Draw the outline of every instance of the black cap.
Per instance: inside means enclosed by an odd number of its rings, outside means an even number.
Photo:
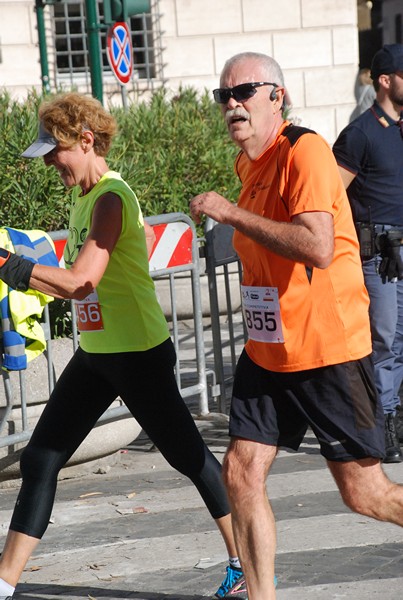
[[[390,74],[398,72],[403,72],[403,44],[391,44],[389,45],[384,45],[383,48],[376,53],[373,58],[371,68],[371,76],[374,81],[382,74]]]

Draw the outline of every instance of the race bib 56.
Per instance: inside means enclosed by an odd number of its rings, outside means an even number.
[[[79,301],[75,300],[74,302],[77,319],[77,327],[80,332],[99,331],[103,331],[103,325],[101,309],[96,290],[94,290],[84,299]]]

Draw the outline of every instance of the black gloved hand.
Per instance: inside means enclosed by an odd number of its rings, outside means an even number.
[[[19,291],[27,291],[31,275],[34,265],[34,263],[24,258],[20,257],[15,254],[11,253],[3,248],[0,248],[0,278],[10,287]]]
[[[390,281],[394,279],[403,280],[403,262],[400,253],[400,247],[403,243],[403,232],[398,229],[390,229],[378,236],[377,242],[380,252],[382,260],[379,269],[379,273],[383,279]]]

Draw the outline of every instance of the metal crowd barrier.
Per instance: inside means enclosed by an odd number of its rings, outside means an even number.
[[[204,230],[205,239],[204,252],[208,282],[211,316],[211,322],[214,358],[214,367],[216,375],[217,385],[220,390],[218,401],[219,413],[227,413],[227,405],[226,390],[232,382],[238,357],[236,349],[237,344],[244,344],[247,337],[247,331],[242,318],[241,329],[236,335],[233,319],[233,299],[231,294],[230,275],[230,264],[234,267],[231,274],[236,275],[239,285],[239,298],[240,296],[240,286],[242,278],[242,268],[241,263],[232,245],[232,239],[234,230],[231,226],[221,224],[207,216],[205,223]],[[222,269],[225,291],[224,307],[219,304],[219,293],[218,272]],[[230,356],[230,373],[226,375],[224,367],[223,349],[226,344],[229,348]],[[223,343],[221,317],[222,313],[227,320],[228,341]]]
[[[150,259],[150,274],[154,280],[168,277],[172,315],[172,336],[177,355],[176,376],[181,393],[184,398],[198,395],[199,399],[198,405],[200,416],[205,416],[209,413],[207,377],[212,377],[211,394],[217,393],[217,388],[214,371],[206,369],[203,335],[203,328],[200,283],[199,245],[193,221],[186,215],[181,212],[147,218],[146,220],[158,234],[159,239]],[[196,382],[188,386],[184,386],[181,375],[181,353],[179,339],[175,286],[175,279],[177,275],[185,272],[190,274],[193,306],[194,338],[196,370]],[[28,441],[32,433],[28,426],[27,411],[26,374],[23,370],[18,372],[19,399],[15,402],[9,372],[2,370],[5,394],[6,405],[0,412],[0,448]],[[50,331],[49,308],[45,306],[42,325],[44,329],[47,347],[44,353],[47,362],[48,386],[48,394],[52,391],[56,380]],[[13,407],[21,407],[21,431],[1,436]],[[108,409],[98,421],[103,423],[125,418],[130,414],[123,401],[120,406]],[[63,230],[49,233],[55,244],[59,259],[69,231]],[[71,312],[73,322],[72,355],[78,345],[78,334],[76,326],[75,311],[73,305]],[[168,242],[168,246],[172,246],[172,236],[175,240],[172,254],[163,243]],[[161,227],[165,231],[160,235]]]
[[[205,353],[203,334],[203,319],[201,298],[199,248],[196,231],[192,219],[182,213],[172,213],[166,215],[147,217],[146,221],[156,230],[159,225],[164,224],[182,224],[182,231],[176,231],[176,240],[182,232],[185,248],[177,251],[179,256],[175,257],[175,252],[180,246],[179,240],[177,247],[168,249],[162,244],[162,251],[156,261],[154,251],[150,258],[150,275],[155,280],[166,276],[169,280],[172,318],[172,334],[177,356],[176,373],[177,383],[183,397],[186,398],[199,394],[199,413],[201,417],[209,414],[207,377],[211,376],[213,380],[211,388],[213,396],[216,390],[215,372],[206,368]],[[175,288],[175,276],[188,271],[191,278],[191,284],[193,311],[195,351],[197,374],[197,382],[193,385],[184,387],[182,383],[177,306]],[[190,246],[186,247],[186,238],[187,232],[191,234],[187,239]],[[161,244],[161,240],[157,243]]]

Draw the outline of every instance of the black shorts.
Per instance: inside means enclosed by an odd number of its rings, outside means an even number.
[[[320,445],[321,454],[328,460],[345,461],[370,457],[383,459],[385,450],[384,417],[374,382],[371,356],[358,360],[305,371],[281,373],[267,370],[255,364],[244,350],[238,362],[235,377],[231,407],[229,431],[230,435],[266,444],[298,450],[308,427],[312,429]]]

